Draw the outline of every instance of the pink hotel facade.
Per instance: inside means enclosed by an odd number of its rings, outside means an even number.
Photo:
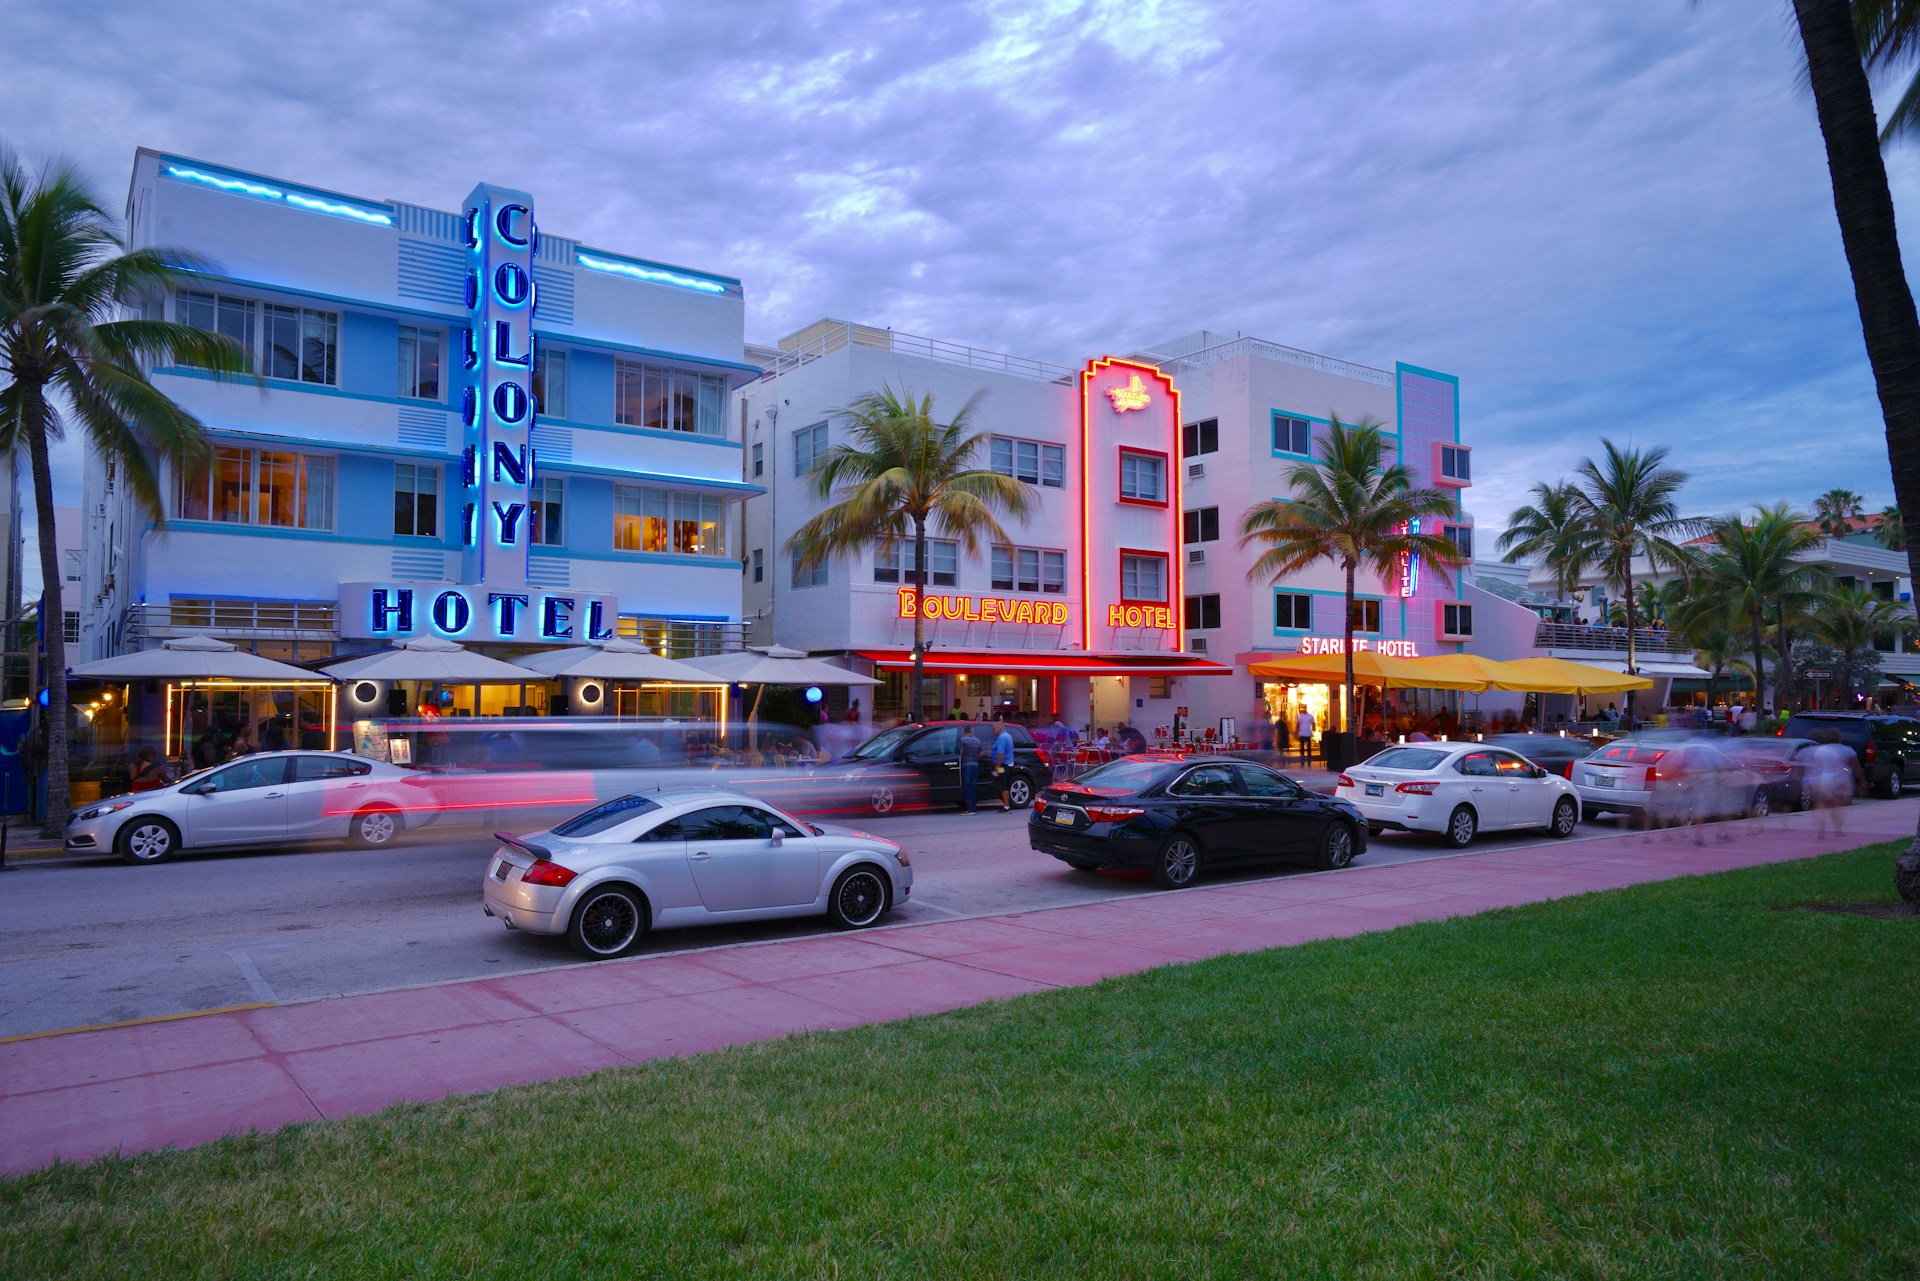
[[[1326,726],[1326,687],[1269,685],[1249,675],[1248,664],[1282,653],[1339,652],[1344,590],[1339,567],[1325,563],[1276,583],[1248,581],[1253,552],[1239,547],[1239,519],[1254,502],[1287,495],[1286,470],[1313,454],[1331,418],[1379,420],[1417,483],[1447,487],[1458,495],[1455,514],[1438,525],[1471,555],[1473,450],[1461,433],[1458,378],[1405,364],[1382,370],[1253,339],[1203,333],[1071,367],[826,319],[748,354],[764,374],[734,394],[748,483],[764,489],[743,505],[747,640],[839,657],[884,680],[863,712],[884,714],[905,705],[913,633],[911,550],[892,548],[802,571],[784,549],[795,529],[824,506],[808,474],[818,457],[847,438],[837,409],[880,387],[932,398],[936,417],[979,395],[972,428],[991,439],[978,462],[1033,484],[1036,509],[1025,522],[1005,522],[1008,543],[975,551],[936,538],[925,571],[928,684],[921,705],[930,710],[1015,711],[1088,729],[1130,722],[1148,732],[1180,715],[1194,726],[1245,729],[1255,715],[1290,717],[1303,704]],[[1470,567],[1449,573],[1413,562],[1384,582],[1363,571],[1355,611],[1357,645],[1410,655],[1475,650],[1499,659],[1533,652],[1534,614],[1472,585]]]

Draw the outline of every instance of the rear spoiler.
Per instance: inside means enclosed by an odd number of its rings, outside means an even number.
[[[495,839],[540,859],[552,860],[552,853],[548,848],[530,843],[509,833],[496,831],[491,834]]]

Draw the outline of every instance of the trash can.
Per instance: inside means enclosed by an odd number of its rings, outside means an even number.
[[[1334,771],[1343,771],[1355,763],[1355,737],[1351,731],[1324,731],[1321,736],[1321,744],[1327,768]]]

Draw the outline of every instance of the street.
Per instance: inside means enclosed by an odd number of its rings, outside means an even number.
[[[481,913],[479,882],[494,841],[478,838],[409,841],[383,851],[336,849],[193,854],[157,867],[131,867],[109,857],[58,857],[14,861],[0,878],[0,963],[10,978],[0,1002],[0,1037],[259,1003],[282,1003],[581,964],[563,940],[509,932]],[[1144,878],[1082,874],[1027,848],[1024,811],[964,816],[949,811],[866,818],[854,823],[900,842],[913,855],[916,880],[912,900],[889,915],[885,925],[914,924],[1157,893]],[[824,918],[658,932],[643,946],[653,953],[827,932]],[[1447,856],[1455,852],[1429,838],[1392,834],[1374,839],[1358,868]],[[1538,833],[1482,835],[1474,849],[1555,843]],[[1301,869],[1279,866],[1207,877],[1208,885],[1298,873]],[[1608,824],[1592,824],[1581,835],[1612,832]]]

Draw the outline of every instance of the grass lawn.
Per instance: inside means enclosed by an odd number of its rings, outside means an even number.
[[[1890,900],[1890,845],[1805,862],[1697,878],[1156,972],[940,1016],[764,1045],[163,1154],[59,1168],[0,1183],[0,1277],[1068,1277],[1486,1276],[1920,1277],[1920,923],[1773,909],[1785,904]]]

